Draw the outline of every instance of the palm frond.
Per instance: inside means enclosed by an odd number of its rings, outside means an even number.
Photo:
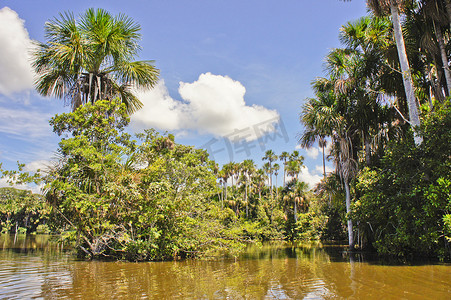
[[[153,61],[137,61],[131,62],[127,61],[123,61],[118,64],[110,67],[104,71],[107,73],[111,73],[118,79],[120,83],[126,84],[133,85],[137,88],[142,89],[149,89],[155,86],[158,80],[159,70],[152,65]]]

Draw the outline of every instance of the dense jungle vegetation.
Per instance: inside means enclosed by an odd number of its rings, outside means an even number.
[[[43,43],[35,54],[35,69],[41,76],[36,89],[43,95],[69,99],[74,112],[57,115],[50,122],[56,134],[62,137],[58,150],[58,160],[44,172],[36,174],[3,170],[3,175],[19,182],[33,181],[44,185],[43,196],[10,188],[0,189],[1,227],[2,232],[53,231],[75,242],[80,255],[133,260],[154,260],[217,255],[221,254],[236,255],[246,243],[270,239],[347,241],[350,249],[376,251],[380,254],[406,258],[427,257],[449,259],[451,255],[451,77],[449,68],[451,5],[449,1],[392,1],[368,1],[369,15],[343,25],[339,32],[343,48],[332,49],[326,58],[326,75],[311,82],[315,97],[304,100],[299,116],[303,128],[299,133],[299,142],[304,147],[330,147],[330,153],[323,158],[334,162],[335,172],[325,173],[323,180],[312,190],[298,178],[305,159],[296,151],[277,154],[270,150],[266,151],[261,169],[255,161],[231,162],[220,167],[209,159],[206,151],[175,143],[173,135],[162,135],[151,129],[133,136],[124,132],[130,116],[141,104],[129,88],[132,83],[141,88],[152,88],[158,79],[158,72],[149,61],[132,61],[138,51],[139,26],[124,16],[113,17],[103,10],[88,10],[79,24],[70,13],[45,25],[50,43]],[[67,36],[78,36],[78,47],[57,49],[53,45],[70,40]],[[108,26],[95,27],[106,19],[114,26],[117,36],[108,33]],[[101,44],[98,34],[110,37],[109,43]]]

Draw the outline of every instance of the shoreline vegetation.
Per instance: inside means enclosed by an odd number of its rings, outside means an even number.
[[[343,48],[333,49],[326,58],[326,75],[311,82],[315,97],[304,100],[299,117],[304,129],[299,135],[300,144],[307,148],[317,144],[323,149],[323,161],[332,160],[336,171],[324,174],[323,180],[312,190],[298,178],[305,159],[296,151],[277,154],[270,150],[265,152],[260,169],[254,161],[231,162],[221,167],[209,158],[205,150],[175,143],[174,136],[149,129],[133,136],[125,132],[131,114],[141,106],[129,87],[152,88],[158,80],[158,70],[148,61],[132,61],[138,52],[139,25],[124,15],[114,16],[103,10],[87,10],[80,23],[69,12],[46,24],[48,43],[41,43],[35,57],[34,68],[40,76],[36,88],[41,95],[69,99],[73,109],[71,113],[56,114],[49,122],[60,138],[56,160],[47,169],[33,173],[24,172],[24,165],[19,164],[17,172],[0,169],[3,177],[16,184],[31,183],[44,186],[42,196],[13,188],[0,188],[0,229],[2,233],[55,233],[74,245],[79,257],[143,261],[225,256],[238,257],[246,244],[279,239],[294,241],[348,241],[349,251],[367,251],[408,260],[418,258],[451,260],[451,111],[447,56],[443,57],[440,47],[451,32],[445,1],[416,1],[393,7],[384,7],[388,3],[400,3],[404,1],[367,1],[374,13],[342,26],[340,36]],[[419,110],[419,119],[412,124],[412,103],[406,86],[410,80],[414,87],[414,107]],[[77,36],[77,48],[66,47],[63,53],[51,46]],[[397,31],[395,14],[403,14],[403,32]],[[400,46],[399,34],[406,34],[403,58]],[[112,38],[104,44],[96,43],[102,35]],[[407,72],[399,61],[404,59],[411,63]],[[430,44],[424,45],[425,35],[430,36]],[[97,30],[99,24],[115,25]]]

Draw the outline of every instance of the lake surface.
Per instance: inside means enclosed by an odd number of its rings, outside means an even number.
[[[0,299],[194,299],[451,299],[451,264],[423,263],[404,265],[393,265],[367,260],[364,255],[358,255],[351,258],[341,247],[323,246],[303,246],[284,243],[272,243],[259,247],[249,247],[248,251],[238,260],[202,261],[197,260],[141,263],[85,261],[75,259],[65,249],[64,245],[51,241],[48,236],[34,236],[28,237],[0,236]]]

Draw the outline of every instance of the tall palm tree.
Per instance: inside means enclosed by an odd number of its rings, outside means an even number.
[[[53,96],[59,98],[66,98],[74,110],[81,105],[99,100],[111,99],[119,97],[127,107],[128,113],[132,113],[142,107],[142,104],[133,92],[133,89],[151,89],[157,82],[160,71],[153,66],[153,61],[146,60],[138,61],[134,60],[140,49],[138,42],[140,38],[140,26],[130,18],[122,14],[115,16],[102,9],[88,9],[77,21],[72,12],[67,12],[45,24],[45,32],[46,42],[37,44],[37,49],[34,53],[33,67],[39,76],[35,83],[37,91],[44,96]]]
[[[310,99],[304,106],[301,116],[301,120],[312,118],[306,125],[306,129],[303,135],[315,134],[318,132],[330,137],[332,141],[332,154],[335,159],[337,173],[341,175],[342,180],[345,186],[346,196],[346,204],[347,212],[350,213],[351,203],[351,197],[349,184],[353,174],[354,166],[354,155],[349,125],[345,118],[344,113],[348,111],[353,111],[348,108],[350,104],[342,94],[335,92],[335,84],[332,79],[328,80],[324,78],[317,80],[315,88],[318,97]],[[350,249],[354,248],[352,219],[348,219],[348,236]],[[310,140],[307,136],[306,140]]]
[[[275,176],[276,182],[275,181],[276,193],[276,201],[278,198],[278,189],[277,178],[279,173],[280,167],[280,165],[276,163],[273,166],[273,171]]]
[[[236,185],[240,184],[238,180],[241,172],[241,167],[240,163],[236,163],[234,162],[232,163],[232,167],[233,177],[234,175]]]
[[[449,23],[448,16],[446,10],[445,5],[442,1],[430,0],[422,0],[419,4],[419,8],[416,15],[420,20],[423,24],[432,23],[430,27],[433,31],[436,37],[437,42],[446,82],[446,89],[448,92],[449,96],[451,92],[451,74],[449,66],[449,62],[445,44],[444,35],[442,31],[442,26],[449,27]]]
[[[287,175],[291,177],[293,179],[290,181],[294,181],[297,182],[298,180],[299,174],[301,170],[301,166],[298,161],[294,160],[290,160],[287,164]]]
[[[295,195],[294,202],[294,210],[295,222],[297,222],[297,206],[298,204],[302,205],[305,210],[305,194],[308,189],[308,184],[304,182],[300,181],[299,181],[297,182],[296,182],[294,190],[296,197]]]
[[[257,169],[253,177],[252,178],[252,184],[254,185],[258,192],[259,196],[259,201],[261,204],[262,200],[262,191],[265,185],[265,180],[266,176],[265,175],[265,171],[262,169]]]
[[[283,162],[283,186],[285,186],[286,176],[286,163],[289,157],[289,153],[285,151],[284,151],[279,155],[279,159]]]
[[[325,137],[328,135],[327,132],[326,124],[320,125],[319,122],[324,122],[328,121],[323,119],[321,120],[317,118],[321,116],[316,110],[317,106],[313,105],[314,99],[312,99],[305,104],[304,105],[302,111],[300,114],[300,121],[304,124],[305,128],[303,134],[299,137],[299,141],[300,145],[304,148],[311,148],[316,141],[322,149],[323,171],[324,177],[326,176],[325,167],[325,148],[327,144]]]
[[[268,150],[265,152],[265,156],[261,159],[263,160],[267,160],[268,165],[268,169],[269,183],[270,189],[271,201],[273,198],[273,189],[272,178],[273,170],[272,163],[278,159],[277,155],[275,154],[273,150]]]
[[[228,201],[227,190],[228,183],[228,179],[231,178],[233,173],[232,172],[231,163],[230,163],[223,165],[222,169],[219,173],[222,179],[223,184],[224,188],[224,195],[223,199],[227,202]]]
[[[394,30],[394,33],[402,75],[408,106],[410,123],[415,131],[415,128],[420,126],[419,112],[417,106],[413,82],[405,45],[400,19],[400,10],[402,10],[405,0],[367,0],[367,3],[376,16],[390,13]],[[415,140],[416,144],[422,144],[422,139],[419,135],[415,134]]]
[[[241,164],[242,176],[244,180],[245,187],[245,191],[244,200],[246,207],[246,217],[247,219],[249,214],[248,201],[248,193],[249,183],[253,174],[254,174],[256,168],[255,165],[254,161],[250,159],[246,159],[248,160],[244,160]]]

